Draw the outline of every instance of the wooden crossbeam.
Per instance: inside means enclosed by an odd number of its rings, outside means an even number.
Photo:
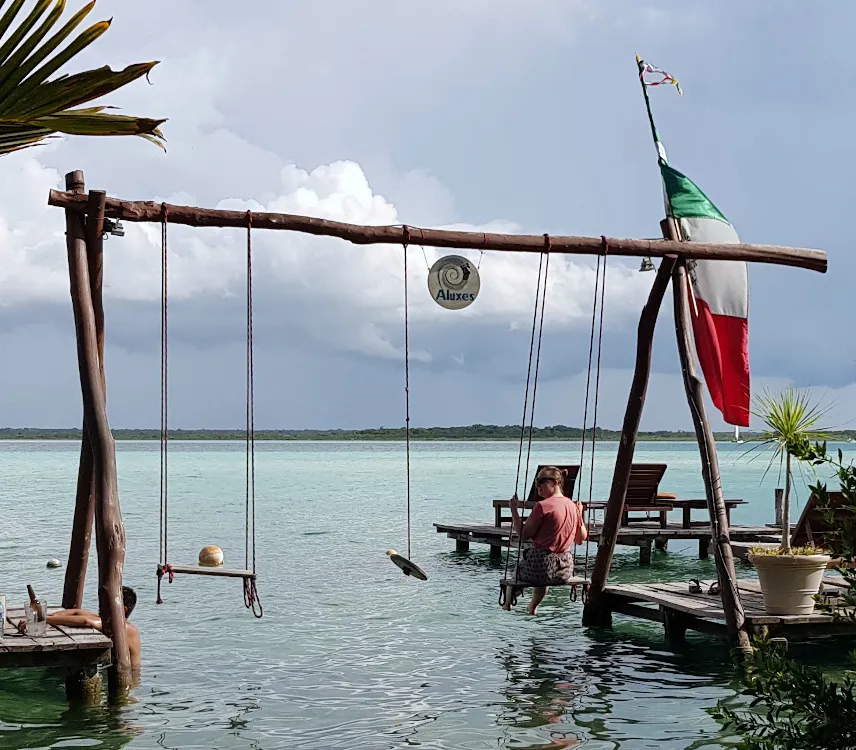
[[[299,215],[252,212],[252,228],[296,231],[315,235],[336,237],[358,245],[407,243],[442,248],[518,252],[541,252],[545,250],[557,254],[602,255],[633,257],[662,257],[668,254],[681,259],[713,259],[755,262],[796,267],[826,273],[827,257],[823,250],[767,245],[737,244],[717,244],[663,240],[512,234],[452,231],[403,226],[375,226],[359,225]],[[245,228],[248,223],[247,212],[194,207],[151,202],[127,201],[107,197],[104,210],[104,216],[134,222],[161,222],[166,211],[170,223],[199,227],[224,227]],[[87,211],[87,196],[64,191],[50,190],[48,204],[81,214]]]

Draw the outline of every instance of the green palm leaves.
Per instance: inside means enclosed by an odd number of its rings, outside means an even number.
[[[762,445],[769,445],[774,451],[771,462],[777,459],[785,464],[785,484],[783,496],[783,529],[781,549],[790,553],[790,494],[793,478],[791,460],[792,455],[800,455],[800,449],[808,446],[810,442],[826,440],[827,436],[825,429],[818,426],[821,420],[831,407],[822,409],[811,401],[809,393],[789,387],[774,395],[767,390],[757,401],[758,406],[752,412],[761,419],[766,426],[762,436]]]
[[[18,19],[26,0],[12,0],[0,19],[0,156],[35,145],[59,133],[90,136],[140,136],[163,148],[163,136],[157,127],[166,121],[107,113],[105,106],[78,107],[114,91],[147,74],[158,62],[133,64],[118,72],[106,67],[70,75],[64,74],[49,80],[59,69],[107,31],[111,21],[98,22],[79,33],[59,52],[60,47],[77,29],[95,6],[94,0],[85,6],[55,31],[66,6],[65,0],[37,0],[29,14],[22,19]],[[8,1],[0,0],[0,12]]]

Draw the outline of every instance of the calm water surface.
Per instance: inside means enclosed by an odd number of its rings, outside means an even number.
[[[686,647],[667,647],[660,628],[616,616],[613,632],[582,630],[580,603],[571,603],[562,589],[552,590],[536,619],[526,616],[524,605],[507,614],[496,606],[503,563],[490,563],[486,548],[457,555],[452,541],[434,531],[432,522],[486,522],[492,518],[491,499],[512,494],[518,447],[512,443],[418,443],[412,447],[412,558],[430,573],[428,583],[405,579],[383,554],[388,547],[407,551],[404,449],[399,443],[257,443],[257,561],[264,618],[256,621],[243,607],[240,580],[179,577],[164,589],[164,605],[154,605],[159,525],[159,449],[157,443],[124,442],[117,444],[121,499],[128,544],[125,578],[141,598],[133,617],[143,637],[143,675],[133,703],[121,709],[68,710],[60,676],[37,670],[0,673],[0,748],[398,748],[414,745],[430,748],[707,748],[723,746],[718,725],[705,710],[734,693],[724,643],[692,634]],[[61,442],[0,442],[0,593],[23,604],[28,582],[53,606],[61,599],[63,572],[45,569],[48,557],[66,558],[71,525],[78,456],[78,444]],[[245,454],[243,443],[170,443],[170,561],[192,565],[201,546],[214,542],[224,549],[227,567],[243,567]],[[720,445],[726,495],[751,501],[734,515],[735,523],[770,523],[777,470],[761,481],[767,459],[744,456],[748,445]],[[611,580],[714,578],[713,561],[697,561],[695,544],[687,540],[655,554],[651,568],[638,568],[638,551],[620,546]],[[635,460],[669,463],[662,489],[703,497],[698,456],[694,444],[640,444]],[[537,443],[531,462],[575,462],[579,457],[578,443]],[[593,495],[606,497],[616,445],[599,445]],[[96,608],[94,564],[90,566],[85,606]],[[812,646],[807,658],[828,663],[837,657]],[[794,514],[807,498],[802,488]]]

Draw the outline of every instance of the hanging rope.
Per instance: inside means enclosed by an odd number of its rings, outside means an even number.
[[[528,478],[531,450],[537,382],[540,363],[540,353],[543,330],[544,306],[550,258],[549,254],[550,242],[549,235],[544,234],[547,249],[540,254],[530,345],[524,401],[515,485],[514,498],[519,500],[520,474],[522,463],[523,445],[526,434],[526,414],[529,403],[529,386],[532,379],[532,401],[524,482],[524,488],[528,487]],[[507,578],[509,566],[511,547],[509,542],[506,554],[503,578]],[[506,599],[505,587],[500,585],[499,605],[504,607]],[[537,352],[533,378],[533,355],[535,351],[536,329],[538,336]],[[519,558],[522,547],[522,532],[518,537],[517,553]],[[520,514],[521,526],[525,521],[525,500]],[[511,604],[516,604],[516,594],[512,592],[514,600]],[[540,305],[540,325],[539,321],[539,303]]]
[[[586,526],[590,531],[593,514],[592,504],[595,469],[595,460],[597,436],[597,418],[599,398],[599,386],[601,366],[604,308],[607,267],[608,240],[602,235],[603,257],[603,273],[601,282],[597,358],[592,429],[591,460],[589,482],[589,493]],[[584,577],[588,581],[590,550],[590,538],[586,539]],[[588,584],[584,584],[583,589],[583,598],[586,602],[588,598]],[[594,291],[597,295],[597,284]]]
[[[162,604],[161,589],[161,580],[166,572],[169,576],[169,582],[173,581],[174,576],[171,566],[167,563],[168,555],[168,458],[167,454],[168,434],[168,320],[167,312],[168,290],[168,209],[165,202],[162,206],[161,239],[161,263],[162,269],[161,302],[161,365],[160,378],[161,382],[160,439],[160,513],[159,564],[157,570],[157,593],[156,604]]]
[[[410,240],[410,230],[405,226],[407,239],[403,244],[404,268],[404,312],[405,346],[405,409],[406,465],[407,499],[407,559],[411,560],[411,480],[410,457],[410,400],[409,377],[409,320],[408,311],[409,307],[408,292],[408,274],[407,251]]]
[[[247,412],[246,449],[245,549],[245,571],[251,571],[252,575],[243,575],[243,592],[245,605],[258,619],[264,615],[256,583],[255,485],[254,412],[253,275],[252,270],[252,213],[247,211],[247,373],[246,404]],[[157,569],[157,604],[162,604],[161,585],[164,575],[168,575],[169,582],[173,583],[175,572],[173,566],[169,563],[168,540],[168,324],[168,208],[162,203],[161,252],[162,276],[161,299],[161,406],[160,471],[160,539],[159,562]],[[194,572],[186,569],[181,572]]]
[[[587,438],[586,433],[588,426],[588,409],[590,392],[591,374],[598,307],[600,301],[600,326],[598,338],[598,348],[592,432],[592,442],[591,465],[589,475],[589,497],[586,524],[590,530],[592,515],[592,500],[596,438],[601,352],[603,325],[603,306],[606,276],[606,257],[608,250],[607,239],[602,235],[603,275],[601,279],[601,262],[599,254],[597,259],[590,332],[590,344],[588,358],[580,459],[580,470],[577,481],[577,502],[581,502],[582,484],[582,471],[584,463]],[[583,577],[588,580],[589,554],[590,540],[587,539],[584,573]],[[576,601],[578,597],[577,584],[572,584],[570,592],[570,601]],[[577,550],[574,544],[572,555],[574,571],[576,570]],[[587,600],[588,584],[583,584],[583,600]],[[600,290],[600,298],[597,297]]]
[[[254,430],[254,351],[253,328],[253,282],[252,259],[252,212],[247,210],[247,374],[246,405],[247,413],[246,442],[246,491],[245,514],[245,570],[252,569],[253,578],[245,577],[243,581],[245,607],[252,610],[255,617],[260,618],[264,615],[256,585],[255,493]],[[251,559],[252,568],[250,568],[250,537],[252,541]]]

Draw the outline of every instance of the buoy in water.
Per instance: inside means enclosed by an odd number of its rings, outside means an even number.
[[[398,554],[395,549],[388,549],[386,553],[397,567],[401,569],[404,575],[411,576],[424,581],[428,580],[428,576],[419,566]]]
[[[217,545],[208,545],[200,551],[198,560],[200,566],[211,567],[215,567],[222,566],[224,562],[224,558],[222,550]]]
[[[54,569],[61,568],[61,563],[57,558],[52,558],[47,561],[46,566],[49,569]]]

